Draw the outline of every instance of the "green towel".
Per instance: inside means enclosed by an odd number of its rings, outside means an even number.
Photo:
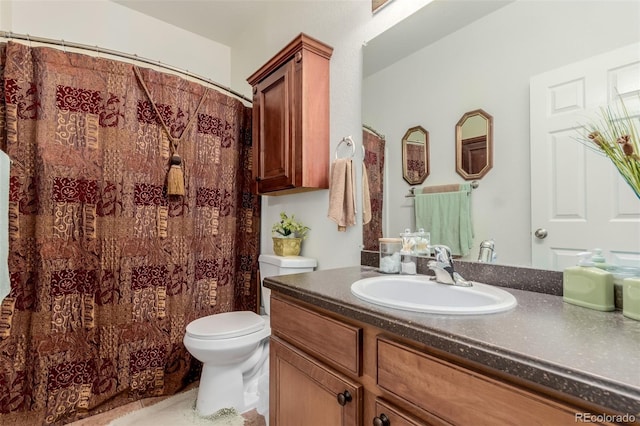
[[[421,228],[430,233],[430,240],[432,245],[441,244],[449,247],[453,255],[466,256],[469,252],[473,243],[474,234],[470,208],[471,188],[470,183],[460,184],[460,190],[456,192],[451,192],[420,194],[415,195],[415,210],[416,228]]]

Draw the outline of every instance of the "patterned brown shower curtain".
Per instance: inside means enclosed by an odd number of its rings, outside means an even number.
[[[366,167],[370,193],[372,217],[371,221],[363,226],[363,245],[365,250],[379,251],[379,243],[378,239],[383,236],[382,221],[383,198],[384,162],[385,140],[363,128],[363,145],[365,149],[364,163]]]
[[[13,160],[10,182],[10,295],[2,301],[0,316],[0,424],[61,424],[147,396],[173,394],[198,377],[198,367],[182,344],[186,324],[198,317],[233,310],[255,310],[257,299],[257,259],[259,239],[259,198],[250,192],[251,166],[250,109],[232,97],[210,90],[198,114],[178,148],[183,159],[186,193],[185,197],[167,197],[164,186],[169,163],[169,143],[157,116],[135,77],[131,64],[43,47],[31,47],[12,42],[2,46],[3,80],[0,125],[3,149]],[[180,136],[206,88],[182,78],[143,68],[141,73],[160,112],[175,138]]]

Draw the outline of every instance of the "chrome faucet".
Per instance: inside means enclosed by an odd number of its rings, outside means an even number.
[[[435,281],[439,283],[467,287],[472,286],[472,282],[464,279],[459,273],[455,272],[450,248],[444,245],[435,245],[430,247],[435,251],[435,261],[428,261],[428,268],[435,273]]]
[[[485,240],[481,242],[479,251],[478,262],[483,263],[491,263],[495,262],[496,257],[495,248],[495,243],[493,239]]]

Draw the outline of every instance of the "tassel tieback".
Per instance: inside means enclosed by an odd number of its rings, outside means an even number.
[[[189,119],[179,138],[174,138],[171,133],[150,94],[149,90],[144,81],[138,66],[133,66],[134,73],[137,79],[145,93],[171,144],[173,154],[170,160],[170,167],[167,176],[167,195],[185,196],[185,183],[181,157],[176,152],[179,143],[187,132],[191,124],[195,121],[199,111],[207,95],[209,88],[206,88],[194,112]]]
[[[170,160],[170,167],[167,176],[167,195],[177,195],[181,196],[185,195],[184,176],[181,164],[182,164],[182,160],[180,156],[176,154],[173,154]]]

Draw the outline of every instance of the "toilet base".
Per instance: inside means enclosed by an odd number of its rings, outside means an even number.
[[[239,411],[244,408],[242,374],[236,370],[225,368],[217,368],[205,364],[203,366],[196,404],[196,409],[199,414],[203,416],[210,415],[223,408],[229,408],[234,407]]]
[[[195,410],[202,416],[210,415],[224,408],[235,408],[239,413],[243,413],[268,403],[268,389],[259,389],[260,380],[268,380],[268,343],[265,342],[259,362],[243,374],[243,368],[224,368],[203,364]]]

